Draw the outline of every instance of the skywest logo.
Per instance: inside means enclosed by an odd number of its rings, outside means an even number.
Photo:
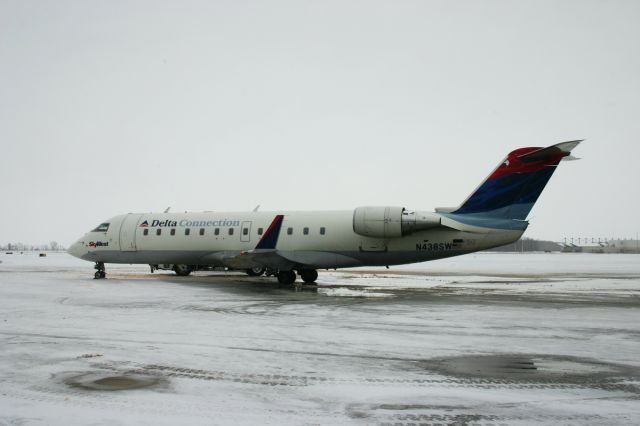
[[[240,226],[240,220],[230,220],[225,218],[221,220],[214,220],[202,221],[183,219],[179,221],[171,220],[159,220],[155,219],[151,221],[151,224],[146,220],[141,223],[138,227],[175,227],[179,226],[183,227],[188,226],[198,226],[202,227],[219,226]]]
[[[98,241],[96,242],[92,241],[87,245],[91,248],[101,247],[105,247],[110,243],[106,242]]]

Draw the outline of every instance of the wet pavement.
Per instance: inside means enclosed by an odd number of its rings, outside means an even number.
[[[111,424],[115,423],[192,424],[255,424],[514,425],[551,424],[636,425],[640,421],[640,255],[607,255],[577,256],[488,254],[467,258],[466,268],[456,268],[457,263],[436,263],[394,269],[320,273],[319,285],[282,288],[268,278],[252,278],[236,273],[200,273],[190,277],[150,274],[145,267],[108,266],[108,280],[91,280],[91,265],[60,254],[45,258],[1,256],[0,273],[0,424]]]

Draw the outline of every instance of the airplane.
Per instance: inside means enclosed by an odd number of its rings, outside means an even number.
[[[95,279],[106,278],[105,263],[149,264],[152,270],[168,265],[180,276],[186,276],[196,269],[218,267],[245,271],[250,275],[274,274],[281,285],[294,285],[298,275],[306,283],[316,283],[318,270],[366,266],[387,266],[420,262],[465,254],[511,243],[519,239],[528,226],[527,216],[561,160],[572,159],[571,152],[582,140],[574,140],[545,147],[526,147],[513,150],[460,206],[453,208],[436,208],[434,212],[409,210],[399,206],[370,206],[341,211],[271,212],[239,212],[167,213],[128,213],[108,219],[82,237],[67,250],[71,255],[95,263]]]

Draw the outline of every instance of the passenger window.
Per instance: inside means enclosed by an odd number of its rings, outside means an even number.
[[[219,235],[220,231],[220,230],[219,228],[215,228],[214,234],[217,235]]]
[[[170,231],[170,235],[173,236],[174,236],[176,232],[175,228],[172,228]]]
[[[293,233],[293,229],[294,228],[291,227],[287,228],[287,233],[288,235],[292,235]]]
[[[109,227],[109,223],[102,223],[97,227],[90,232],[107,232],[107,231]]]
[[[185,228],[185,235],[188,235],[186,236],[190,235],[190,228]]]
[[[148,229],[144,229],[143,231],[143,235],[147,236],[148,234]]]
[[[234,233],[234,228],[230,228],[229,227],[228,232],[229,235],[233,235]]]
[[[258,235],[262,235],[263,233],[263,228],[259,227],[261,228],[258,228],[258,232],[257,230]]]
[[[309,229],[308,227],[304,227],[303,229],[303,233],[304,235],[308,235],[309,233]]]
[[[204,228],[200,228],[199,233],[199,235],[203,236],[205,234],[205,230]]]
[[[249,229],[247,228],[243,228],[243,235],[248,235],[249,231]]]
[[[321,235],[325,235],[326,230],[325,227],[321,227],[320,229],[320,233]]]
[[[159,227],[156,231],[156,235],[160,236],[161,234],[161,230]]]

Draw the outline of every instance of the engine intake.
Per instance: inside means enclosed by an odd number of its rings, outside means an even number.
[[[410,212],[402,207],[359,207],[354,210],[353,223],[354,232],[363,236],[378,238],[394,238],[399,237],[423,230],[439,226],[441,222],[441,217],[435,213],[427,212]]]

